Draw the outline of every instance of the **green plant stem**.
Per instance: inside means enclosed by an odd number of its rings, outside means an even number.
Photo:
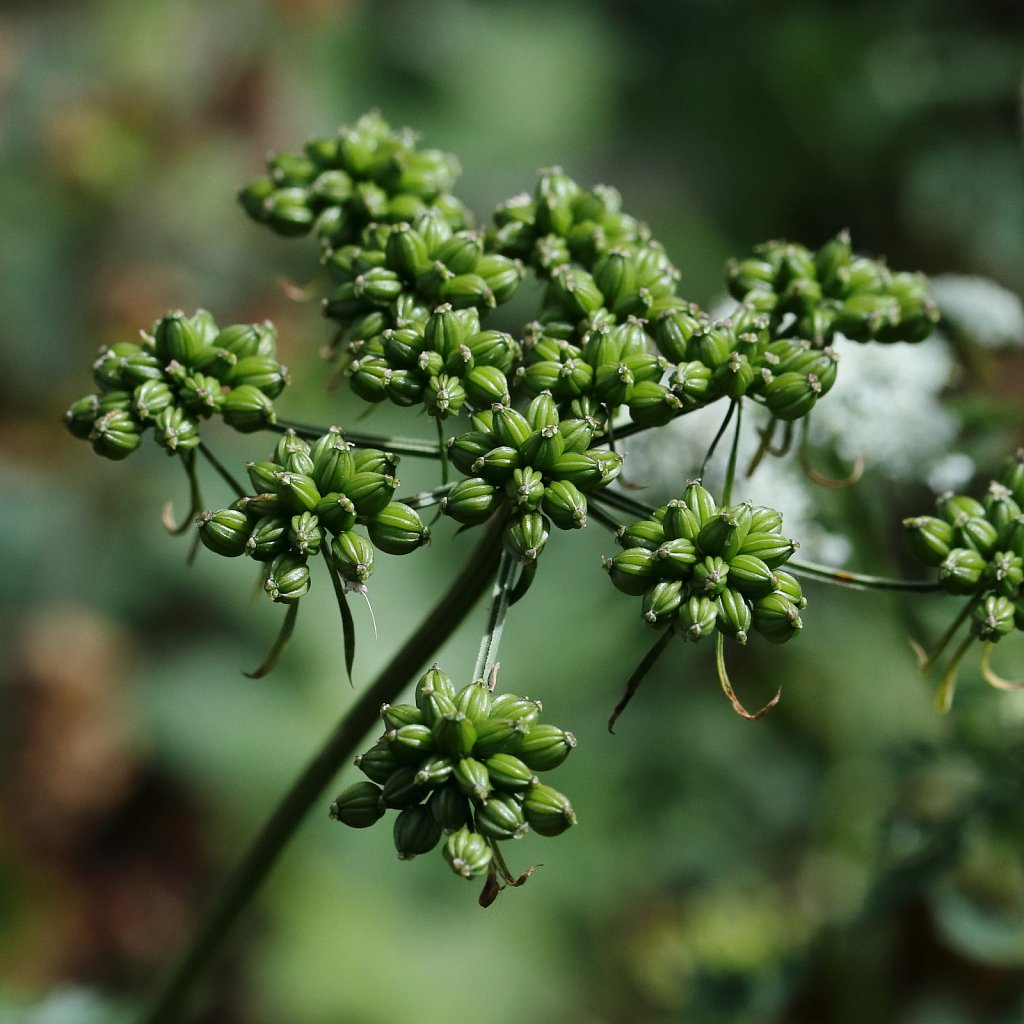
[[[785,564],[785,568],[797,574],[813,578],[831,584],[853,589],[938,593],[944,591],[940,582],[932,580],[907,580],[857,573],[791,558]]]
[[[200,442],[198,449],[210,465],[235,493],[240,498],[245,496],[246,492],[219,460],[214,455],[205,443]]]
[[[713,456],[718,444],[725,433],[732,418],[740,403],[741,399],[735,399],[730,402],[728,410],[705,456],[700,469],[699,478],[701,481],[705,477],[707,466]]]
[[[735,481],[742,417],[742,399],[736,399],[734,403],[736,418],[732,443],[728,460],[721,505],[727,506],[731,503],[733,486]]]
[[[515,584],[519,566],[514,556],[504,549],[500,558],[496,580],[492,592],[490,609],[487,626],[482,638],[472,677],[474,681],[487,680],[497,661],[497,655],[510,602],[510,596]]]
[[[385,437],[344,431],[344,439],[359,447],[379,448],[390,451],[395,454],[440,459],[443,455],[442,449],[436,442],[426,441],[414,438]],[[330,428],[278,419],[276,423],[266,428],[277,433],[286,433],[290,431],[307,440],[316,440],[328,432]]]
[[[430,657],[455,631],[490,584],[501,552],[501,519],[495,516],[455,580],[365,692],[349,710],[286,793],[235,869],[200,925],[192,943],[140,1019],[141,1024],[174,1024],[182,1019],[191,990],[226,939],[233,925],[246,909],[309,810],[317,802],[338,771],[351,758],[362,739],[377,720],[381,703],[394,699]]]

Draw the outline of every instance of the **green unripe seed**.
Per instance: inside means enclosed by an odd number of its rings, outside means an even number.
[[[429,539],[429,531],[416,511],[409,506],[399,502],[391,502],[382,510],[367,520],[367,531],[370,539],[374,546],[387,553],[397,555],[405,554],[425,544]]]
[[[275,515],[267,515],[258,520],[252,527],[244,549],[246,554],[258,561],[269,562],[287,550],[289,542],[288,534],[289,522],[286,518]]]
[[[536,561],[548,540],[548,521],[546,517],[536,512],[527,512],[514,517],[510,520],[503,533],[503,542],[507,551],[521,563]]]
[[[433,752],[435,748],[434,738],[431,728],[421,722],[404,724],[388,731],[385,736],[396,759],[403,764],[419,763],[425,755]]]
[[[975,591],[983,577],[987,566],[985,558],[972,548],[952,548],[952,550],[939,566],[939,579],[947,591],[956,594],[969,594]]]
[[[449,836],[443,850],[443,854],[455,873],[467,879],[484,876],[487,872],[491,862],[492,852],[487,840],[484,836],[463,827]]]
[[[381,788],[373,783],[364,781],[353,784],[341,793],[330,806],[330,818],[355,828],[365,828],[373,825],[387,812],[383,802]]]
[[[197,447],[201,440],[197,423],[186,415],[180,407],[170,405],[154,417],[154,436],[157,442],[171,454],[188,451]],[[94,425],[94,432],[99,432],[106,417],[101,417]]]
[[[797,542],[787,539],[776,533],[751,532],[746,535],[738,552],[738,556],[754,557],[765,563],[770,569],[774,570],[786,562],[795,552],[799,546]]]
[[[910,553],[918,560],[926,565],[936,567],[948,556],[954,544],[954,527],[945,520],[930,516],[918,516],[903,520],[905,542]]]
[[[426,794],[426,790],[417,779],[417,767],[403,766],[395,770],[384,783],[381,796],[384,803],[388,808],[399,809],[419,804]]]
[[[683,497],[684,502],[696,517],[700,528],[710,521],[719,511],[716,502],[708,490],[701,485],[699,481],[691,481],[686,487]]]
[[[504,485],[505,493],[513,507],[523,512],[532,512],[538,510],[545,493],[545,488],[542,474],[537,470],[529,467],[515,469]]]
[[[536,783],[527,790],[523,800],[523,810],[526,821],[539,835],[551,837],[559,835],[577,823],[577,817],[568,798],[558,791],[542,783]]]
[[[445,832],[454,832],[466,826],[471,819],[471,805],[454,782],[449,782],[434,790],[426,804],[432,815]]]
[[[381,740],[371,748],[354,759],[355,766],[374,782],[383,785],[401,766],[392,749],[389,741]]]
[[[616,538],[618,544],[624,549],[636,547],[644,548],[655,552],[666,540],[666,532],[662,523],[652,519],[647,519],[639,521],[621,529]]]
[[[434,746],[438,751],[458,757],[467,757],[473,750],[477,735],[474,722],[461,711],[456,710],[437,715],[434,719],[430,728]]]
[[[688,641],[697,642],[715,631],[718,611],[715,601],[707,597],[698,597],[692,596],[681,604],[673,628]]]
[[[357,585],[363,585],[373,572],[374,562],[374,549],[370,541],[353,530],[349,530],[337,535],[332,542],[331,549],[334,565],[343,579]]]
[[[519,757],[507,752],[501,752],[486,758],[485,763],[492,784],[495,788],[509,792],[522,792],[538,781],[534,771]]]
[[[732,557],[729,562],[729,584],[747,598],[754,598],[764,596],[778,588],[778,580],[766,562],[756,556],[747,554],[739,554]]]
[[[972,617],[972,630],[981,641],[995,642],[1014,630],[1014,605],[1007,597],[988,594],[974,610]]]
[[[303,474],[286,472],[277,472],[275,483],[275,490],[285,507],[294,513],[313,512],[321,500],[321,496],[312,477]]]
[[[752,625],[757,632],[773,643],[784,643],[799,633],[803,626],[796,604],[782,593],[776,592],[755,600],[752,604]]]
[[[450,677],[435,664],[418,680],[415,689],[415,704],[422,714],[424,722],[431,726],[438,715],[455,710],[456,689]]]
[[[442,512],[464,525],[472,525],[485,521],[494,511],[498,498],[497,490],[493,484],[481,477],[472,477],[458,482],[441,502]]]
[[[612,583],[619,590],[632,596],[639,596],[645,593],[657,580],[659,569],[655,552],[645,548],[629,548],[604,562]]]
[[[220,412],[225,422],[240,432],[253,432],[272,425],[276,422],[276,416],[270,398],[257,388],[251,385],[239,385],[231,389],[225,397]]]
[[[93,424],[99,414],[99,397],[93,394],[84,397],[74,402],[67,410],[64,418],[66,426],[72,435],[81,439],[89,438]]]
[[[656,626],[673,618],[682,601],[684,584],[680,580],[659,582],[644,593],[641,612],[644,620],[648,625]]]
[[[583,494],[571,482],[555,480],[551,482],[543,491],[542,509],[559,529],[581,529],[587,525],[587,502]]]
[[[492,700],[491,693],[487,685],[481,681],[476,681],[465,686],[456,693],[454,702],[456,709],[474,723],[487,719],[490,713]]]
[[[731,587],[725,587],[718,596],[716,603],[717,612],[716,625],[721,632],[742,644],[746,643],[752,621],[751,606],[741,592]]]
[[[226,557],[237,557],[245,552],[251,527],[247,517],[242,511],[231,509],[225,509],[214,512],[205,512],[197,522],[201,541],[208,549]]]
[[[268,563],[264,573],[264,590],[276,603],[295,603],[308,592],[310,585],[310,573],[304,558],[291,552],[287,552],[277,556],[272,562]]]
[[[576,739],[573,734],[552,725],[533,724],[528,733],[520,737],[514,754],[532,771],[545,771],[555,768],[563,762],[576,745]]]
[[[393,836],[399,859],[407,860],[430,851],[436,846],[442,836],[442,827],[434,818],[427,806],[417,805],[402,809],[395,820]]]
[[[323,493],[315,509],[315,514],[320,524],[334,534],[339,535],[351,530],[356,522],[356,512],[355,507],[346,495],[334,492]]]
[[[694,565],[692,576],[693,593],[699,596],[716,597],[726,589],[730,565],[718,556],[709,556]]]
[[[92,423],[88,437],[96,453],[115,461],[125,458],[137,448],[141,441],[138,425],[128,412],[120,410],[112,410],[101,415]],[[194,447],[198,442],[198,436],[196,432],[194,442],[181,447]]]
[[[529,731],[530,723],[527,719],[495,716],[475,723],[477,736],[473,751],[475,756],[486,758],[502,753],[509,753],[515,750],[521,736]]]
[[[955,528],[956,546],[970,548],[976,551],[984,557],[988,557],[995,550],[998,539],[998,529],[986,518],[972,516],[963,521]]]
[[[543,709],[542,702],[510,693],[503,693],[493,697],[491,713],[493,717],[522,721],[532,725],[538,721],[540,713]]]
[[[474,823],[477,833],[494,840],[509,840],[521,838],[528,829],[522,806],[514,795],[504,793],[492,793],[482,805],[475,810]]]
[[[388,730],[396,730],[405,725],[423,724],[422,712],[415,705],[403,704],[394,704],[384,703],[381,707],[381,718]]]
[[[463,794],[476,804],[481,804],[486,800],[491,788],[490,778],[485,764],[475,758],[463,756],[459,759],[453,771],[452,779]]]

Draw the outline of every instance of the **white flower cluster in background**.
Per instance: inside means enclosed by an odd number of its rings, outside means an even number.
[[[949,330],[954,330],[964,335],[972,342],[987,348],[1024,346],[1024,304],[1020,297],[990,279],[978,276],[947,274],[931,278],[929,284],[930,295],[938,305],[942,320]]]
[[[840,339],[835,346],[839,361],[837,380],[832,390],[816,405],[811,417],[811,442],[832,448],[841,458],[851,461],[859,457],[872,469],[898,481],[926,481],[938,465],[945,463],[959,433],[958,419],[941,403],[941,394],[949,384],[956,365],[946,343],[935,334],[923,343],[882,345],[859,344]],[[969,481],[974,464],[968,464],[962,477],[949,482],[948,487],[956,487]]]

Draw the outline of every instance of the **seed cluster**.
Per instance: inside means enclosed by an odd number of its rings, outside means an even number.
[[[442,503],[443,512],[466,525],[483,522],[499,509],[510,510],[504,536],[506,548],[521,562],[535,561],[547,540],[550,521],[562,529],[577,529],[587,525],[586,493],[606,486],[621,473],[622,457],[613,450],[589,447],[597,430],[597,420],[587,412],[588,405],[575,402],[564,419],[551,394],[545,391],[532,400],[522,413],[502,401],[473,416],[473,430],[450,439],[447,450],[451,463],[468,477],[454,486]]]
[[[394,826],[394,841],[401,860],[431,851],[446,836],[443,854],[455,873],[468,879],[488,873],[497,842],[520,838],[530,829],[545,837],[559,835],[577,822],[575,813],[567,797],[539,780],[536,774],[560,766],[577,742],[572,733],[539,722],[540,702],[508,694],[495,695],[482,680],[456,690],[452,680],[435,665],[416,683],[414,704],[383,705],[380,713],[386,730],[381,738],[354,762],[369,779],[346,788],[331,805],[331,818],[353,827],[369,827],[391,809],[399,810]]]
[[[517,360],[521,348],[509,333],[481,329],[478,311],[474,308],[455,309],[450,302],[441,303],[430,313],[423,307],[415,306],[406,312],[408,304],[398,299],[391,317],[398,327],[372,325],[380,331],[368,339],[353,341],[348,348],[352,358],[348,368],[351,385],[356,394],[372,404],[387,399],[402,407],[422,403],[428,413],[440,419],[459,412],[468,399],[472,407],[480,409],[510,397],[506,374]],[[379,324],[386,324],[388,318],[382,317]]]
[[[189,318],[179,311],[167,314],[138,343],[118,343],[102,349],[93,365],[93,376],[101,391],[73,402],[65,416],[66,425],[73,435],[91,441],[96,453],[115,460],[126,458],[139,446],[143,432],[151,427],[157,442],[171,454],[190,451],[200,443],[200,420],[217,413],[233,428],[247,433],[276,422],[272,399],[278,396],[287,382],[287,370],[276,360],[276,331],[271,324],[233,325],[220,330],[209,313],[202,309]]]
[[[854,255],[848,233],[842,232],[815,252],[797,244],[774,240],[757,247],[753,257],[729,263],[727,270],[729,292],[738,300],[770,315],[772,332],[810,339],[819,347],[829,343],[837,332],[854,341],[919,342],[931,334],[938,319],[937,307],[927,295],[927,280],[920,274],[890,271],[884,262]]]
[[[905,537],[910,552],[924,564],[938,569],[938,580],[950,594],[973,596],[972,629],[979,640],[994,642],[1016,629],[1024,629],[1024,455],[1023,449],[1006,462],[998,479],[991,482],[981,501],[969,496],[949,493],[940,496],[937,502],[937,516],[918,516],[904,520]]]
[[[370,223],[410,222],[430,210],[438,211],[447,222],[461,228],[467,221],[466,211],[450,191],[460,171],[455,158],[438,150],[418,148],[415,134],[407,130],[392,131],[378,112],[362,116],[353,126],[340,129],[336,137],[310,140],[302,153],[273,155],[267,159],[267,175],[249,184],[238,196],[248,215],[283,236],[300,236],[313,231],[324,248],[335,248],[355,242]]]
[[[392,499],[399,481],[392,475],[398,460],[393,454],[372,448],[354,449],[334,427],[311,445],[290,431],[278,443],[272,460],[247,463],[248,475],[257,493],[240,499],[226,509],[204,513],[197,523],[201,540],[212,551],[228,557],[246,555],[265,564],[264,589],[275,602],[294,603],[306,594],[310,585],[309,557],[325,550],[338,574],[352,588],[362,587],[373,571],[375,548],[391,554],[406,554],[425,543],[430,535],[415,509]],[[366,526],[368,537],[353,529],[357,523]]]
[[[792,556],[798,544],[781,536],[781,515],[772,509],[744,504],[721,508],[699,481],[688,484],[683,496],[621,531],[617,541],[624,550],[604,563],[613,584],[624,593],[642,597],[642,619],[655,628],[668,623],[687,640],[697,642],[717,630],[743,644],[752,629],[772,642],[783,643],[797,634],[803,626],[799,613],[806,605],[799,582],[789,573],[779,568]]]

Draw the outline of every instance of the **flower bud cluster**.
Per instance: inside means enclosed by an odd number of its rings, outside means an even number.
[[[414,704],[384,705],[380,712],[386,731],[368,751],[356,758],[355,764],[369,779],[346,788],[331,805],[331,818],[353,827],[369,827],[391,809],[399,810],[394,825],[394,842],[401,860],[431,851],[445,837],[442,853],[454,872],[467,880],[488,873],[497,842],[520,838],[530,829],[543,836],[558,836],[576,823],[576,815],[566,796],[540,781],[536,774],[560,766],[577,742],[572,733],[539,722],[541,703],[509,694],[496,695],[480,680],[457,690],[451,679],[435,665],[416,683]]]
[[[517,375],[531,395],[547,388],[561,403],[586,396],[612,412],[621,405],[628,407],[632,421],[644,426],[661,426],[680,414],[700,408],[720,398],[738,399],[746,394],[765,405],[778,419],[791,420],[805,416],[835,383],[838,362],[832,348],[818,349],[804,339],[772,339],[768,329],[769,317],[741,304],[730,317],[712,322],[697,306],[679,301],[649,322],[630,317],[616,325],[594,314],[584,330],[562,321],[531,324],[526,336],[525,363]]]
[[[422,403],[429,414],[442,419],[458,412],[468,400],[474,408],[485,408],[495,401],[509,401],[507,374],[520,354],[520,345],[507,333],[494,330],[481,330],[479,314],[475,307],[457,309],[446,301],[430,312],[399,299],[390,313],[397,327],[382,327],[379,334],[352,342],[349,347],[352,359],[348,367],[351,385],[356,394],[370,403],[388,399],[402,407]]]
[[[642,620],[655,627],[669,623],[686,639],[696,643],[716,630],[744,644],[752,629],[775,644],[789,640],[803,628],[799,612],[807,605],[798,580],[780,568],[796,550],[798,544],[781,536],[782,515],[772,509],[745,504],[719,508],[711,494],[696,480],[689,483],[682,497],[656,510],[651,516],[621,530],[617,541],[624,550],[604,562],[613,584],[626,594],[642,597]]]
[[[238,431],[250,432],[276,422],[272,401],[287,384],[287,371],[276,359],[276,331],[272,324],[233,325],[220,330],[209,313],[201,309],[189,318],[179,311],[167,314],[147,333],[142,333],[140,343],[119,343],[102,349],[93,366],[93,376],[101,391],[76,400],[65,413],[65,422],[72,435],[91,441],[96,453],[119,461],[137,449],[144,431],[152,427],[156,441],[170,454],[190,451],[200,443],[200,421],[216,413]]]
[[[817,348],[829,343],[837,332],[854,341],[915,342],[929,337],[938,319],[937,307],[927,294],[927,282],[922,274],[890,271],[883,262],[857,256],[852,251],[849,235],[844,231],[814,252],[801,245],[780,241],[769,242],[757,247],[753,257],[729,263],[727,270],[729,292],[738,300],[770,315],[772,335],[783,333],[812,340]]]
[[[926,565],[937,568],[939,582],[950,594],[973,596],[972,630],[980,640],[995,642],[1015,629],[1024,630],[1024,466],[1024,449],[1007,461],[997,480],[992,481],[980,502],[971,496],[947,493],[937,499],[937,516],[918,516],[904,520],[905,538],[912,555]]]
[[[483,314],[512,298],[525,272],[522,262],[485,250],[483,235],[470,229],[455,230],[438,211],[430,211],[412,221],[393,224],[374,223],[365,228],[356,243],[325,251],[323,260],[334,286],[324,301],[324,314],[350,329],[357,341],[377,337],[384,328],[421,324],[429,311],[442,302],[458,309],[474,308]],[[406,306],[394,309],[397,299],[404,298]]]
[[[590,447],[599,426],[585,403],[574,403],[564,418],[550,392],[543,391],[521,412],[505,402],[498,402],[472,416],[473,429],[448,440],[447,451],[451,463],[468,477],[456,484],[443,500],[442,511],[466,526],[484,521],[500,509],[508,512],[504,538],[506,549],[522,563],[535,561],[546,543],[551,522],[561,529],[578,529],[587,525],[586,493],[608,485],[621,473],[622,456],[612,450]]]
[[[679,276],[657,243],[651,243],[649,228],[621,210],[621,197],[615,189],[601,185],[585,190],[556,166],[541,172],[532,196],[523,192],[497,208],[490,236],[494,249],[522,260],[551,282],[550,303],[573,311],[577,320],[603,305],[618,315],[644,313],[644,301],[651,301]],[[616,256],[601,258],[615,251]]]
[[[247,463],[248,475],[257,494],[241,498],[228,508],[206,513],[196,522],[203,545],[216,553],[228,557],[246,555],[264,564],[264,590],[275,602],[294,603],[306,594],[310,585],[308,558],[324,550],[338,573],[351,589],[361,589],[373,571],[375,549],[391,554],[406,554],[426,543],[430,533],[414,509],[392,499],[398,483],[393,474],[398,459],[391,453],[369,448],[355,450],[336,427],[310,445],[290,431],[279,441],[272,460]],[[365,526],[368,537],[355,530],[357,523]]]
[[[557,169],[543,173],[533,196],[518,197],[497,210],[493,240],[499,251],[522,258],[549,282],[541,320],[528,328],[519,378],[530,394],[549,389],[560,403],[588,395],[612,412],[621,405],[628,406],[633,422],[654,427],[720,398],[736,399],[747,394],[766,405],[778,419],[792,420],[806,415],[834,383],[837,367],[833,350],[796,337],[782,338],[764,301],[741,305],[728,319],[713,321],[700,308],[676,296],[677,272],[646,228],[620,211],[617,193],[601,188],[586,192]]]
[[[353,126],[341,128],[336,137],[311,140],[302,153],[273,155],[267,159],[267,176],[254,181],[241,191],[238,198],[248,215],[283,236],[300,236],[314,231],[324,248],[335,248],[356,242],[367,224],[408,222],[433,209],[447,222],[459,228],[467,222],[466,210],[450,192],[460,171],[456,159],[438,150],[417,148],[415,135],[407,130],[393,131],[377,112],[362,116]]]

